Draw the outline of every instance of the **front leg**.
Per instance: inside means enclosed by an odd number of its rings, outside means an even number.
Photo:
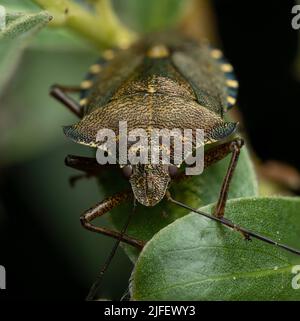
[[[83,227],[91,231],[103,234],[109,236],[126,243],[131,245],[139,249],[142,249],[145,243],[140,240],[133,238],[121,233],[107,228],[96,226],[91,223],[94,219],[103,215],[122,203],[131,200],[133,196],[131,191],[126,191],[114,195],[105,199],[88,210],[81,215],[80,220]]]
[[[108,170],[118,170],[118,169],[117,165],[113,164],[104,164],[102,165],[97,162],[96,158],[87,157],[83,156],[72,155],[68,155],[65,159],[65,165],[74,169],[76,169],[84,172],[84,174],[76,175],[77,176],[72,176],[69,181],[71,186],[74,186],[77,181],[84,178],[96,177],[100,175],[104,172]]]
[[[231,180],[239,158],[241,148],[244,144],[244,140],[240,138],[236,138],[231,141],[217,146],[205,152],[204,157],[204,168],[206,168],[225,158],[229,153],[233,153],[228,167],[227,172],[223,180],[217,204],[214,210],[213,215],[219,218],[223,218],[224,216],[225,208],[228,196],[229,189]]]
[[[204,169],[212,165],[225,158],[228,154],[232,153],[231,160],[228,167],[227,172],[224,178],[218,200],[213,214],[219,218],[223,218],[229,189],[231,180],[239,158],[240,150],[244,144],[244,141],[240,138],[236,138],[231,141],[224,143],[212,148],[205,152],[204,157]],[[184,179],[190,178],[192,176],[186,176],[184,172],[175,178],[175,182],[179,182]]]
[[[232,180],[233,174],[236,168],[240,153],[240,151],[244,143],[245,142],[241,139],[236,139],[232,141],[231,141],[229,146],[230,152],[231,150],[232,156],[225,177],[224,177],[222,185],[217,204],[215,208],[213,213],[216,217],[221,218],[225,217],[224,216],[225,208],[228,196],[229,189],[231,180]]]

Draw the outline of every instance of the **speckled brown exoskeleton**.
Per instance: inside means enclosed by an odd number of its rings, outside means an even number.
[[[150,137],[153,128],[204,130],[204,146],[212,146],[204,151],[204,169],[232,153],[231,159],[223,181],[213,215],[199,211],[172,198],[168,190],[171,183],[179,183],[186,178],[185,172],[177,167],[184,167],[184,162],[175,167],[171,157],[169,164],[143,164],[119,166],[107,164],[101,165],[93,158],[70,155],[65,160],[67,166],[86,172],[87,176],[100,174],[104,170],[122,170],[132,188],[105,199],[81,215],[81,224],[89,230],[116,238],[118,242],[124,242],[140,249],[144,246],[144,242],[125,234],[129,220],[121,232],[94,225],[92,221],[106,213],[122,203],[133,199],[146,206],[154,206],[164,198],[175,204],[219,222],[242,233],[246,239],[253,237],[278,246],[294,253],[300,254],[300,252],[235,224],[223,217],[230,184],[238,159],[244,141],[236,135],[237,123],[225,121],[224,115],[235,103],[238,84],[233,74],[233,68],[224,58],[220,50],[212,48],[205,43],[198,43],[175,34],[151,36],[134,44],[130,49],[114,51],[107,50],[98,63],[92,65],[86,79],[77,87],[54,85],[51,89],[51,95],[61,102],[81,119],[74,125],[64,127],[65,135],[77,143],[93,147],[99,146],[96,137],[100,129],[107,128],[114,131],[118,140],[119,121],[126,121],[129,129],[144,128]],[[81,98],[79,103],[66,93],[79,92]],[[95,293],[95,288],[89,293]]]

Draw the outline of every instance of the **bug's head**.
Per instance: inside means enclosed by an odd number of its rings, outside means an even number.
[[[128,176],[134,195],[138,202],[146,206],[153,206],[160,202],[163,198],[165,194],[171,179],[169,172],[169,166],[160,164],[156,165],[152,164],[141,165],[143,164],[139,164],[135,165],[128,165],[123,168],[123,172],[127,178]]]

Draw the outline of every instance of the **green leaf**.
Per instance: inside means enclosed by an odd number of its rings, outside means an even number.
[[[173,197],[180,201],[196,208],[203,206],[216,201],[218,197],[223,179],[225,175],[231,155],[222,160],[204,171],[201,175],[192,177],[171,187],[170,191]],[[137,212],[132,220],[128,229],[128,234],[142,240],[146,241],[152,238],[154,234],[175,220],[187,214],[187,211],[164,200],[153,208],[141,206],[137,206]],[[233,179],[230,189],[229,198],[234,198],[257,195],[257,183],[253,167],[246,148],[243,148]],[[132,210],[132,204],[115,209],[112,213],[112,221],[114,226],[120,230],[125,223],[127,215],[125,214]],[[112,193],[121,188],[117,180],[110,178],[110,181],[115,181],[114,188],[108,184],[102,185],[107,195],[112,195]],[[136,250],[129,246],[124,245],[125,249],[132,260],[135,260],[138,254]]]
[[[27,38],[27,36],[31,36],[37,32],[41,28],[47,24],[52,18],[46,11],[43,11],[38,13],[32,14],[8,13],[6,19],[6,27],[0,34],[0,39],[13,39],[19,37]],[[19,39],[22,40],[22,38]]]
[[[36,14],[8,14],[6,17],[6,26],[0,33],[0,96],[9,80],[15,71],[26,47],[36,32],[50,21],[51,17],[47,12],[41,12]]]
[[[250,242],[245,241],[239,233],[194,213],[178,220],[155,235],[144,248],[136,264],[132,277],[131,290],[132,298],[136,300],[300,300],[300,289],[296,290],[292,286],[292,282],[296,282],[295,266],[300,264],[300,257],[278,248],[254,239]],[[226,210],[226,217],[238,224],[293,247],[300,247],[300,198],[283,198],[249,198],[232,200],[228,202]],[[209,212],[213,205],[200,209]]]

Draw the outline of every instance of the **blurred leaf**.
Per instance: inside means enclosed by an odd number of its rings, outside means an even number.
[[[225,158],[225,159],[206,169],[201,175],[192,177],[186,180],[172,186],[170,190],[173,197],[180,201],[196,208],[217,201],[223,179],[225,175],[231,155]],[[142,240],[148,240],[152,238],[155,233],[178,218],[187,214],[187,211],[164,200],[154,207],[137,206],[137,211],[128,229],[128,234]],[[253,167],[246,148],[243,148],[232,182],[230,189],[229,198],[234,198],[250,196],[257,196],[257,183]],[[127,215],[125,214],[132,210],[132,204],[115,209],[112,213],[112,221],[115,227],[120,230],[125,223]],[[102,186],[107,195],[111,195],[116,189],[120,190],[126,186],[120,187],[116,178],[113,178],[115,190],[111,186]],[[124,245],[127,253],[133,261],[136,259],[137,251],[130,246]],[[126,182],[129,189],[129,183]]]
[[[2,165],[10,163],[17,163],[36,156],[54,147],[63,143],[66,139],[62,132],[61,126],[69,124],[77,120],[66,108],[49,96],[49,88],[54,83],[68,84],[75,85],[82,80],[89,66],[96,61],[97,56],[88,52],[72,51],[48,51],[28,50],[24,55],[17,74],[1,98],[0,119],[0,124],[1,134],[0,139],[1,161]]]
[[[16,69],[25,48],[29,43],[33,36],[37,31],[48,23],[51,17],[47,12],[41,12],[36,14],[8,14],[7,19],[6,28],[0,32],[0,96],[10,78]]]
[[[5,41],[1,40],[0,45],[0,97],[4,90],[7,83],[12,75],[16,69],[22,55],[25,45],[26,44],[20,43],[22,44],[12,41],[13,40],[7,41]]]
[[[87,46],[85,42],[83,42],[82,38],[77,35],[71,31],[64,28],[45,28],[39,32],[30,44],[29,48],[41,51],[52,51],[59,52],[57,51],[65,52],[71,55],[75,52],[98,53],[99,55],[99,52],[91,46]]]
[[[292,288],[292,279],[296,276],[292,272],[293,265],[300,264],[300,257],[270,245],[257,240],[250,242],[244,241],[240,234],[217,223],[193,213],[178,220],[156,234],[145,247],[138,260],[132,275],[132,298],[136,300],[300,300],[300,291]],[[232,200],[227,203],[226,217],[236,223],[281,242],[299,248],[300,240],[300,198],[249,198]],[[211,211],[211,205],[201,209],[205,211]]]
[[[133,0],[128,0],[118,1],[114,0],[113,3],[117,13],[120,17],[127,25],[135,30],[140,33],[145,33],[157,31],[169,28],[175,25],[182,16],[184,12],[185,7],[190,4],[190,0],[153,0],[149,1]]]
[[[33,4],[34,3],[30,0],[1,0],[1,5],[5,7],[7,10],[16,11],[29,11],[36,10],[37,8],[37,6]]]
[[[11,13],[8,13],[6,19],[7,23],[6,24],[6,28],[0,32],[0,39],[13,39],[18,37],[20,38],[15,40],[26,40],[33,35],[40,29],[48,23],[53,17],[46,12],[47,11],[43,11],[35,14],[19,13],[15,14]]]

